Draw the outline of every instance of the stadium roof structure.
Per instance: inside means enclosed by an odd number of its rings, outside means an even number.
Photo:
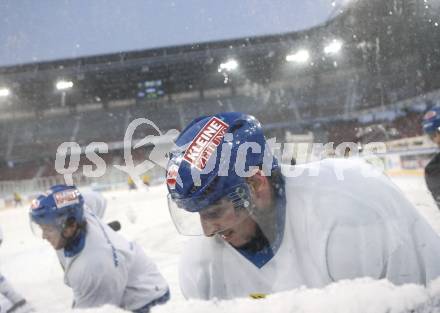
[[[104,55],[15,66],[0,68],[0,81],[2,85],[11,87],[13,93],[33,106],[41,108],[59,103],[59,96],[56,95],[55,82],[62,79],[74,82],[76,92],[69,96],[71,103],[81,103],[94,102],[98,98],[105,101],[132,98],[136,97],[137,83],[146,80],[162,80],[167,94],[171,94],[194,90],[225,87],[225,77],[219,71],[219,65],[231,59],[237,60],[239,64],[241,77],[261,83],[268,82],[291,48],[292,44],[305,35],[301,33],[293,33],[280,35],[238,39],[232,40],[152,49],[140,51],[115,53]]]

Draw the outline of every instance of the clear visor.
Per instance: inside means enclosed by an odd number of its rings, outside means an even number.
[[[30,228],[34,236],[36,236],[38,238],[42,238],[43,233],[41,228],[40,225],[31,220],[30,221]]]
[[[55,234],[59,235],[61,232],[61,228],[55,225],[47,224],[45,224],[41,225],[31,220],[30,223],[30,227],[33,234],[35,236],[38,238],[43,238],[43,231],[46,236],[55,235]]]
[[[41,238],[43,237],[43,232],[47,235],[57,234],[61,234],[65,220],[64,218],[60,218],[53,220],[53,223],[49,224],[44,223],[40,224],[34,221],[30,215],[30,228],[34,236]]]
[[[233,187],[230,192],[219,200],[203,209],[198,212],[190,212],[182,208],[168,194],[168,204],[171,217],[178,232],[183,235],[190,236],[198,236],[202,235],[209,236],[219,235],[224,237],[232,229],[236,229],[241,224],[247,220],[252,219],[251,208],[252,207],[249,195],[249,191],[246,183]],[[203,198],[201,201],[205,201]]]

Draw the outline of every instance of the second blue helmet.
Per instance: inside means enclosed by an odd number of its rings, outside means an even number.
[[[440,106],[435,106],[425,113],[422,122],[423,131],[428,134],[430,134],[434,133],[439,130],[440,124]]]

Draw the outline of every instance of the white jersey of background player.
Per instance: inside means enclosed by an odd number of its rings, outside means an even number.
[[[216,175],[223,169],[217,167],[210,173],[200,176],[199,190],[187,174],[197,165],[201,168],[201,164],[190,164],[195,157],[194,151],[199,151],[204,158],[210,158],[209,151],[201,147],[191,151],[194,142],[200,145],[199,135],[206,139],[216,126],[204,133],[213,118],[198,120],[183,131],[176,141],[177,145],[187,148],[173,152],[168,169],[167,180],[170,196],[170,209],[176,225],[180,231],[189,230],[182,216],[183,208],[200,218],[202,229],[207,237],[197,237],[188,243],[181,258],[179,273],[182,292],[188,298],[210,299],[214,298],[225,299],[266,294],[293,289],[301,286],[320,287],[335,281],[367,276],[379,279],[385,278],[396,284],[411,283],[426,284],[440,275],[440,238],[388,178],[377,172],[364,162],[357,160],[327,160],[306,165],[283,168],[282,172],[275,162],[271,164],[271,177],[264,176],[262,171],[257,169],[245,178],[238,176],[232,164],[224,177]],[[233,144],[229,145],[231,160],[245,159],[247,165],[261,165],[264,161],[263,151],[265,142],[259,123],[249,116],[232,113],[218,114],[225,129],[222,134],[209,142],[218,142],[216,149],[222,149],[223,134],[233,128]],[[263,149],[252,149],[258,153],[248,152],[245,156],[235,145],[249,141],[260,143]],[[221,157],[221,152],[212,154],[214,160]]]
[[[33,310],[31,306],[26,302],[25,298],[21,295],[15,290],[4,276],[0,272],[0,313],[6,313],[6,312],[10,313],[14,312],[15,313],[19,313],[32,312]],[[0,226],[0,246],[3,241],[3,232]]]
[[[85,308],[96,307],[106,304],[112,304],[118,307],[136,312],[147,312],[150,307],[158,303],[164,303],[170,298],[167,284],[152,261],[146,257],[141,248],[135,243],[129,242],[111,229],[104,223],[93,212],[103,213],[105,208],[99,207],[106,204],[104,200],[99,194],[91,192],[84,192],[82,197],[74,187],[62,186],[51,187],[50,193],[38,197],[32,206],[31,219],[43,229],[43,238],[49,241],[55,249],[65,273],[64,281],[73,291],[74,297],[73,308]],[[56,212],[57,219],[63,217],[63,225],[55,225],[50,223],[53,218],[50,212]],[[74,230],[69,219],[77,221]],[[82,210],[83,205],[89,209]],[[60,236],[60,230],[63,235],[64,239]],[[79,236],[77,231],[83,232]],[[49,233],[54,231],[57,235]]]
[[[105,198],[103,197],[101,193],[93,191],[94,190],[88,189],[81,189],[81,195],[84,197],[85,201],[84,205],[87,210],[101,219],[103,219],[107,206],[107,202]]]

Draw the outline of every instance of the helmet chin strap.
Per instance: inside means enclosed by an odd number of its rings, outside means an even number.
[[[253,238],[250,243],[251,250],[256,250],[257,251],[268,243],[272,242],[275,236],[275,228],[272,227],[275,223],[274,219],[277,211],[270,207],[264,208],[257,208],[257,204],[253,200],[252,189],[255,187],[251,184],[247,184],[249,189],[245,199],[243,200],[243,204],[241,208],[245,209],[249,216],[249,217],[253,219],[257,226],[256,231]]]
[[[73,235],[69,237],[66,237],[64,234],[65,229],[70,226],[68,224],[68,218],[61,226],[61,233],[60,233],[63,240],[65,240],[67,246],[70,243],[79,235],[82,228],[79,224],[75,222],[76,226],[76,229]]]
[[[80,224],[76,224],[76,229],[73,235],[67,238],[64,234],[64,230],[61,234],[61,238],[62,237],[65,243],[64,246],[64,255],[70,257],[74,256],[82,250],[85,244],[85,225]]]
[[[73,236],[67,237],[64,235],[64,230],[66,229],[62,228],[60,235],[61,235],[62,239],[66,241],[66,243],[68,243],[74,238],[75,238],[78,233],[79,230],[77,230]]]
[[[284,186],[282,176],[280,176],[278,172],[273,172],[272,179],[269,181],[271,190],[270,195],[272,199],[267,206],[261,207],[257,207],[254,201],[252,201],[252,192],[255,188],[251,183],[249,189],[251,194],[250,197],[250,202],[251,204],[248,210],[250,214],[254,219],[258,226],[258,230],[259,232],[258,237],[264,236],[271,244],[275,239],[276,235],[276,231],[277,205],[278,197],[284,194]]]

